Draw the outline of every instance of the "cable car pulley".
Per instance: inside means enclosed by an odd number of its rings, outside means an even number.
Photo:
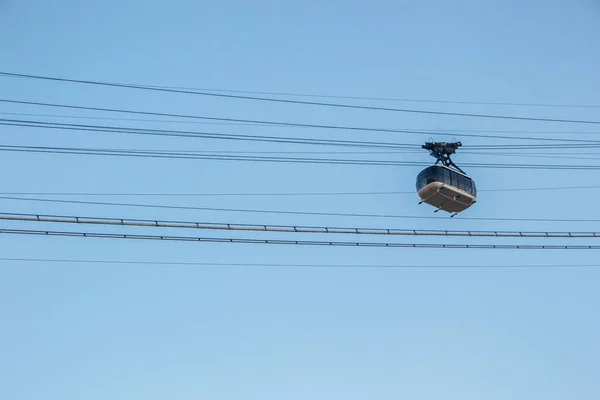
[[[451,166],[463,173],[465,173],[451,160],[450,155],[455,153],[458,147],[462,146],[462,143],[459,141],[454,143],[440,142],[428,142],[421,146],[423,148],[430,151],[430,155],[437,160],[435,164],[441,163],[445,166],[449,167]]]

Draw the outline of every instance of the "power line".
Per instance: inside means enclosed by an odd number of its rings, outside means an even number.
[[[294,225],[245,224],[180,221],[170,221],[150,219],[111,218],[105,217],[75,216],[11,213],[2,212],[0,216],[0,220],[10,221],[100,225],[135,227],[170,228],[212,230],[263,232],[290,233],[333,234],[367,235],[412,236],[465,237],[525,238],[600,238],[600,232],[532,231],[506,231],[456,230],[431,230],[383,228],[337,227],[322,227]]]
[[[560,190],[567,190],[590,189],[595,189],[600,188],[600,185],[592,185],[588,186],[575,186],[553,187],[541,187],[519,188],[495,189],[483,189],[477,191],[479,192],[502,192],[525,191],[537,191]]]
[[[181,196],[200,197],[204,196],[209,197],[213,196],[218,197],[222,197],[231,196],[235,197],[248,196],[338,196],[371,195],[389,195],[408,194],[415,195],[416,191],[389,191],[385,192],[293,192],[283,193],[279,192],[255,193],[192,193],[188,192],[180,193],[123,193],[107,192],[103,193],[99,192],[0,192],[0,195],[7,195],[20,196],[25,195],[29,196],[33,195],[42,196],[155,196],[176,197]],[[594,186],[594,188],[600,188],[600,186]]]
[[[255,91],[241,90],[232,90],[208,88],[196,88],[177,86],[151,85],[140,84],[129,84],[147,88],[172,89],[176,89],[196,91],[254,94],[314,98],[332,98],[337,99],[362,100],[400,102],[434,103],[445,104],[491,105],[508,106],[541,107],[583,108],[599,108],[600,105],[570,104],[531,103],[515,102],[464,101],[448,100],[417,99],[401,98],[379,97],[357,96],[328,95],[322,94],[306,94],[283,92]],[[0,73],[0,76],[28,77],[27,75],[6,73]]]
[[[110,206],[142,208],[206,211],[270,214],[287,215],[337,216],[344,217],[392,218],[415,219],[440,219],[439,217],[431,216],[418,216],[386,214],[348,213],[320,212],[298,211],[270,210],[229,208],[202,207],[194,206],[157,205],[133,203],[102,202],[94,201],[52,199],[38,198],[30,198],[7,196],[0,196],[0,200],[9,200],[52,203],[61,204],[74,204],[89,205]],[[460,214],[452,220],[502,221],[516,221],[539,222],[574,222],[599,223],[600,219],[561,219],[539,218],[507,218],[475,217],[465,217]]]
[[[287,268],[340,268],[344,269],[355,268],[388,269],[417,269],[421,268],[450,269],[474,269],[498,268],[503,269],[522,268],[526,269],[533,268],[580,268],[591,267],[595,268],[600,267],[600,264],[538,264],[508,265],[445,265],[441,264],[435,265],[403,265],[398,264],[394,265],[360,264],[287,264],[265,263],[238,263],[208,262],[185,262],[163,261],[136,261],[114,260],[74,259],[21,258],[12,258],[2,257],[0,262],[23,262],[46,263],[98,264],[133,265],[181,266],[205,266],[228,267],[264,267]]]
[[[50,122],[6,119],[0,119],[0,125],[11,126],[62,129],[99,131],[104,132],[149,134],[158,133],[181,133],[183,137],[188,137],[191,133],[202,138],[206,135],[231,136],[227,134],[186,131],[145,129],[124,127],[116,127],[97,125],[86,125],[55,123]],[[420,153],[421,149],[418,145],[389,142],[366,142],[327,140],[325,144],[352,143],[361,145],[357,147],[380,147],[398,149],[393,150],[351,152],[353,151],[339,152],[289,151],[243,151],[205,150],[204,153],[226,153],[253,154],[282,153],[305,154],[397,154]],[[502,155],[518,156],[525,155],[541,157],[540,155],[528,153],[488,153],[480,152],[481,149],[511,149],[515,150],[522,149],[526,150],[537,149],[563,149],[564,145],[477,145],[462,150],[467,154]],[[241,138],[259,138],[276,139],[277,142],[293,140],[310,141],[318,141],[318,139],[298,138],[289,138],[273,136],[263,136],[241,135]],[[543,157],[569,158],[549,153]],[[584,142],[600,145],[600,141],[586,141]],[[579,148],[580,146],[571,145],[567,148]],[[584,148],[594,148],[599,147],[589,145]],[[197,153],[188,151],[176,150],[180,152]],[[324,144],[322,143],[303,143],[299,144]],[[406,149],[406,151],[399,151],[399,149]],[[583,153],[569,153],[579,155]],[[232,135],[239,138],[240,135]],[[213,136],[207,138],[214,138]]]
[[[217,122],[193,121],[188,121],[171,119],[167,120],[163,119],[131,118],[105,117],[82,115],[77,116],[73,115],[47,114],[35,113],[0,112],[0,115],[25,116],[32,117],[44,117],[70,119],[99,120],[140,122],[150,122],[171,123],[180,124],[178,123],[226,126],[248,126],[275,127],[279,126],[269,123],[239,123]],[[600,135],[600,132],[580,131],[569,130],[567,131],[545,130],[501,130],[479,129],[475,130],[471,129],[451,129],[429,128],[397,128],[398,131],[404,131],[441,134],[452,135],[468,133],[510,133],[514,134],[518,133],[525,134],[567,134],[590,135]]]
[[[258,135],[234,134],[188,131],[107,126],[97,125],[68,124],[37,121],[31,121],[4,119],[0,119],[0,125],[7,126],[77,131],[111,133],[120,133],[138,135],[195,138],[241,141],[312,145],[320,145],[380,149],[422,151],[420,145],[392,142],[382,142],[328,139],[319,139],[296,137],[289,137]],[[474,145],[462,150],[468,153],[472,151],[509,149],[513,150],[526,149],[524,150],[573,149],[582,148],[591,149],[600,148],[600,141],[587,141],[581,144],[550,144],[528,145]]]
[[[257,135],[235,134],[157,129],[147,129],[123,127],[116,127],[93,125],[65,124],[36,121],[28,121],[0,119],[0,125],[9,126],[51,129],[79,131],[99,132],[108,133],[121,133],[139,135],[173,137],[200,138],[208,139],[278,143],[334,146],[351,147],[377,148],[398,149],[416,149],[421,148],[417,145],[388,142],[352,141],[347,140],[327,139],[317,139],[297,137],[288,137]]]
[[[0,112],[0,115],[27,116],[28,117],[45,117],[56,118],[73,119],[96,120],[124,121],[137,122],[149,122],[172,123],[200,124],[205,125],[239,126],[255,126],[268,127],[273,125],[269,124],[247,123],[210,122],[202,121],[169,120],[161,119],[133,118],[103,117],[82,115],[80,116],[68,115],[48,114],[32,113]],[[560,134],[564,132],[556,132]]]
[[[13,152],[82,155],[111,156],[141,158],[178,159],[197,160],[234,161],[315,164],[350,165],[383,166],[429,166],[431,163],[413,161],[378,160],[368,159],[350,159],[328,158],[250,156],[219,154],[185,153],[158,151],[86,148],[75,148],[44,146],[20,146],[0,145],[0,151]],[[600,165],[549,164],[523,164],[461,163],[466,167],[484,168],[562,170],[600,170]]]
[[[469,113],[447,112],[429,110],[381,107],[373,106],[363,106],[359,105],[296,100],[267,97],[262,97],[197,91],[192,90],[172,89],[157,87],[126,84],[121,84],[87,80],[80,80],[43,76],[33,75],[17,74],[5,72],[0,72],[1,75],[8,76],[66,82],[102,86],[174,93],[200,95],[205,96],[258,101],[280,103],[319,106],[377,111],[395,112],[432,115],[454,116],[493,119],[518,120],[544,122],[572,123],[591,124],[600,124],[600,121],[557,119],[551,118],[525,117],[502,115]]]
[[[101,150],[127,152],[136,152],[140,153],[157,152],[167,154],[205,154],[227,155],[236,154],[248,155],[249,154],[300,154],[323,155],[379,155],[422,154],[422,149],[416,147],[404,150],[356,151],[288,151],[283,150],[273,151],[265,151],[267,150],[255,151],[213,150],[192,151],[194,150],[181,150],[177,149],[173,150],[125,149],[91,149],[94,150]],[[513,152],[509,153],[503,152],[481,152],[478,148],[472,149],[467,148],[463,150],[465,154],[474,155],[518,157],[537,158],[574,159],[581,160],[583,159],[596,160],[600,159],[600,157],[585,157],[588,153],[579,152],[575,153],[562,152],[558,153],[544,153],[546,154]],[[5,147],[21,147],[17,146],[2,145]],[[78,148],[78,150],[91,150],[89,149],[84,149]],[[562,156],[571,154],[577,156]],[[528,145],[526,150],[532,149]],[[412,146],[407,144],[406,146]],[[55,147],[49,147],[55,149]]]
[[[254,120],[190,115],[141,111],[120,109],[83,106],[26,101],[21,101],[5,99],[0,99],[0,102],[15,104],[62,108],[95,111],[122,113],[128,114],[183,118],[206,120],[249,123],[260,124],[266,124],[275,126],[296,127],[302,127],[324,129],[359,131],[391,133],[399,133],[425,135],[443,135],[447,136],[453,134],[433,131],[419,131],[392,129],[348,126],[319,124],[309,124],[275,121]],[[532,137],[525,137],[501,135],[486,135],[462,133],[461,136],[466,137],[477,137],[489,139],[535,140],[544,141],[560,141],[598,143],[598,141],[592,141],[580,139],[563,139]]]
[[[548,145],[540,144],[518,145],[517,144],[497,145],[470,145],[468,148],[460,150],[463,152],[467,152],[483,150],[504,150],[508,149],[513,150],[534,150],[557,149],[567,149],[588,148],[590,149],[595,148],[598,146],[592,141],[586,145],[572,144],[546,144]]]
[[[563,104],[541,103],[505,102],[475,101],[439,100],[425,99],[403,98],[380,97],[358,96],[324,95],[326,94],[304,94],[285,92],[251,91],[239,90],[210,89],[183,87],[152,85],[138,85],[153,88],[182,89],[186,90],[231,93],[244,93],[249,94],[272,95],[296,97],[329,98],[355,100],[367,100],[376,101],[399,102],[431,103],[444,104],[482,105],[511,106],[533,107],[572,108],[600,108],[600,105],[582,104]]]
[[[118,151],[106,149],[79,149],[51,147],[31,146],[6,146],[0,145],[0,151],[31,153],[65,154],[78,155],[114,156],[140,158],[180,159],[195,160],[234,161],[259,162],[295,163],[308,164],[358,165],[383,166],[426,166],[430,164],[421,162],[407,162],[388,160],[373,160],[318,158],[278,157],[241,156],[227,155],[201,154],[181,154],[161,152],[144,152]],[[581,168],[573,166],[567,169],[596,169],[590,166],[582,166]],[[559,166],[558,169],[565,169],[566,166]],[[507,167],[514,168],[513,164]],[[600,165],[596,167],[600,170]]]
[[[565,156],[552,153],[550,154],[521,153],[517,152],[508,153],[496,152],[484,152],[470,151],[465,154],[475,155],[496,156],[502,157],[533,158],[556,159],[588,160],[600,160],[600,157],[586,157],[583,153],[579,153],[579,156]],[[414,154],[411,152],[407,154]]]
[[[0,229],[0,234],[25,235],[96,238],[120,239],[149,240],[187,242],[222,243],[251,244],[291,245],[310,246],[358,247],[370,247],[436,249],[467,249],[530,250],[600,250],[600,246],[586,245],[573,246],[569,245],[515,245],[459,244],[426,244],[404,243],[356,242],[312,241],[233,238],[201,237],[177,236],[128,234],[85,232],[38,230]]]
[[[262,150],[258,151],[242,150],[202,150],[168,149],[126,149],[122,148],[114,149],[102,149],[105,150],[139,152],[143,153],[148,152],[175,153],[189,154],[191,155],[198,154],[211,154],[224,155],[239,154],[243,155],[254,154],[299,154],[322,155],[387,155],[391,154],[394,155],[409,154],[414,155],[423,153],[422,149],[415,148],[409,149],[388,150],[372,151],[368,150],[336,151],[312,151],[290,150]],[[497,153],[469,152],[469,154],[481,154],[488,155]],[[511,153],[515,155],[520,155],[523,153]],[[587,154],[585,153],[576,153],[579,154]],[[10,145],[2,145],[10,147]]]
[[[9,196],[112,196],[142,196],[147,197],[151,196],[180,197],[212,197],[223,197],[230,196],[234,197],[249,196],[348,196],[371,195],[415,195],[415,191],[369,191],[365,192],[276,192],[254,193],[241,192],[229,193],[219,192],[193,193],[189,192],[173,193],[158,193],[154,192],[136,193],[131,192],[127,193],[105,192],[0,192],[0,195]],[[600,185],[591,185],[588,186],[539,187],[523,188],[478,189],[478,192],[508,192],[531,191],[579,190],[590,189],[599,189]]]

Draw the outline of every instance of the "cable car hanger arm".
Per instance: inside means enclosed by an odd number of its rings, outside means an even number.
[[[432,157],[436,158],[436,163],[434,164],[443,163],[441,164],[448,167],[452,166],[464,174],[466,173],[461,169],[451,160],[450,155],[455,153],[458,147],[462,146],[461,141],[453,143],[441,142],[428,142],[421,146],[424,150],[425,149],[429,150]]]

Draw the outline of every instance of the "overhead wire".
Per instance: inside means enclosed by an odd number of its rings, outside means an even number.
[[[141,135],[165,137],[178,137],[241,141],[280,143],[314,145],[320,145],[350,147],[400,149],[418,149],[420,146],[413,144],[403,144],[391,142],[379,142],[350,140],[328,139],[258,135],[220,133],[156,129],[121,127],[115,127],[96,125],[65,124],[36,121],[24,121],[0,119],[0,126],[10,126],[75,131],[101,132],[108,133],[120,133],[136,135]],[[600,147],[600,141],[598,145],[589,145]]]
[[[0,99],[0,102],[11,104],[28,105],[71,109],[119,113],[139,115],[146,115],[179,118],[219,121],[251,123],[266,124],[275,126],[296,127],[303,127],[323,129],[391,133],[399,133],[425,135],[452,135],[454,134],[432,131],[420,131],[366,127],[361,127],[341,125],[317,124],[298,123],[278,121],[270,121],[250,119],[227,118],[170,113],[154,112],[113,108],[82,106],[76,105],[14,100],[8,99]],[[544,141],[594,143],[599,142],[582,139],[578,139],[530,137],[499,135],[488,135],[462,133],[461,137],[477,137],[489,139],[533,140]]]
[[[176,159],[199,160],[232,161],[289,163],[314,164],[353,165],[388,166],[423,166],[429,164],[420,162],[407,162],[388,160],[374,160],[318,158],[246,156],[236,155],[194,154],[181,154],[161,152],[144,152],[120,151],[100,149],[83,149],[55,148],[36,146],[0,146],[0,151],[5,151],[27,153],[39,153],[104,156],[112,156],[142,158]],[[588,166],[584,168],[580,168],[576,166],[567,169],[595,169]],[[559,166],[558,169],[565,169],[567,166]],[[599,165],[596,169],[600,169]]]
[[[314,151],[292,150],[211,150],[207,149],[199,150],[173,149],[166,149],[162,148],[156,149],[141,149],[137,148],[133,149],[118,148],[114,149],[100,149],[104,150],[138,152],[142,153],[147,152],[176,153],[187,154],[224,154],[228,155],[237,154],[245,155],[252,154],[299,154],[322,155],[384,155],[423,154],[422,150],[414,148],[415,149],[382,150],[378,151],[370,150],[330,151]],[[1,145],[11,147],[18,145]],[[478,153],[477,154],[493,154],[491,153]],[[54,146],[41,146],[53,148]]]
[[[220,154],[186,153],[159,151],[131,150],[87,148],[76,148],[45,146],[20,146],[0,145],[0,151],[10,152],[33,153],[108,156],[143,158],[202,160],[229,161],[290,163],[347,165],[384,166],[427,166],[431,163],[415,161],[400,161],[390,160],[323,158],[295,157],[252,156]],[[464,167],[481,168],[520,169],[565,170],[600,170],[600,165],[552,164],[519,164],[513,163],[509,164],[489,163],[462,163]]]
[[[7,72],[0,72],[3,76],[35,79],[100,86],[152,91],[199,95],[204,96],[257,101],[279,103],[328,107],[380,111],[430,115],[453,116],[477,118],[530,121],[564,123],[600,124],[600,121],[533,117],[487,114],[449,112],[430,110],[368,106],[360,105],[297,100],[268,97],[261,97],[236,94],[229,94],[190,90],[174,89],[139,85],[112,83],[100,81],[71,79],[37,75],[25,74],[19,74]]]
[[[352,96],[316,94],[281,92],[253,91],[243,90],[235,90],[199,88],[176,86],[154,85],[140,85],[138,86],[173,89],[180,89],[198,91],[220,92],[227,93],[238,93],[297,97],[328,98],[352,100],[384,101],[389,102],[404,102],[423,103],[446,104],[475,105],[509,106],[532,107],[572,108],[600,108],[600,105],[588,104],[572,104],[540,103],[512,102],[473,101],[445,100],[384,97]]]
[[[225,197],[230,196],[234,197],[251,196],[348,196],[371,195],[415,195],[415,191],[366,191],[362,192],[265,192],[259,193],[255,192],[251,193],[247,192],[232,192],[228,193],[224,192],[151,192],[0,192],[0,195],[9,196],[92,196],[98,197],[103,196],[144,196],[142,197],[157,196],[186,197],[192,196],[195,197]],[[565,186],[543,187],[515,188],[478,189],[478,192],[506,192],[539,191],[574,190],[599,189],[600,185],[589,185],[587,186]]]
[[[406,236],[467,237],[528,238],[600,238],[600,232],[590,231],[579,231],[575,232],[563,231],[534,231],[472,230],[433,230],[394,228],[344,227],[333,226],[327,227],[296,225],[244,224],[221,222],[202,222],[147,219],[113,218],[89,216],[75,216],[48,214],[14,213],[0,212],[0,221],[12,221],[44,223],[57,223],[136,227],[167,228],[258,232],[328,234],[371,235]]]
[[[218,89],[212,88],[196,88],[181,86],[151,85],[145,84],[135,84],[129,83],[127,84],[143,87],[165,89],[179,89],[197,91],[219,92],[228,93],[238,93],[297,97],[328,98],[356,100],[387,101],[396,102],[438,103],[443,104],[458,104],[481,105],[517,106],[532,107],[549,107],[572,108],[600,108],[600,105],[580,104],[527,103],[521,102],[502,102],[480,101],[435,100],[431,99],[420,99],[379,97],[334,95],[281,92]],[[35,76],[29,76],[25,74],[17,74],[6,72],[1,72],[0,76],[23,78],[34,78]]]
[[[15,235],[53,236],[68,237],[119,239],[188,242],[221,243],[252,244],[282,245],[317,246],[350,247],[393,248],[436,249],[486,249],[509,250],[600,250],[600,245],[535,245],[489,244],[449,244],[415,243],[361,242],[327,241],[289,240],[265,239],[235,238],[201,237],[133,234],[65,231],[12,229],[2,228],[0,234]]]
[[[415,144],[392,142],[382,142],[330,139],[316,139],[312,138],[235,134],[189,131],[108,126],[98,125],[67,124],[61,123],[39,121],[4,119],[0,119],[0,125],[8,126],[83,131],[113,133],[120,133],[155,136],[196,137],[201,138],[235,140],[284,143],[299,144],[309,144],[386,149],[420,151],[422,146]],[[600,147],[600,141],[577,141],[583,144],[549,144],[527,145],[512,144],[486,145],[471,145],[461,151],[466,153],[484,150],[503,150],[507,149],[516,150],[548,149],[587,148],[592,149]],[[570,139],[563,139],[567,141],[573,141]]]
[[[465,153],[471,155],[480,155],[496,157],[529,158],[557,159],[582,160],[600,160],[600,156],[590,157],[584,155],[586,154],[581,154],[578,156],[569,156],[551,153],[550,154],[546,153],[542,154],[532,153],[525,153],[513,152],[509,153],[499,152],[488,152],[470,151]],[[413,155],[413,152],[408,153]]]
[[[168,266],[201,266],[205,267],[209,266],[220,267],[252,267],[299,268],[337,268],[348,269],[352,268],[371,269],[429,269],[433,268],[438,269],[509,269],[520,268],[524,269],[537,268],[547,269],[548,268],[599,268],[600,264],[507,264],[503,265],[499,264],[489,265],[450,265],[444,264],[430,265],[396,264],[300,264],[278,263],[252,263],[240,262],[236,263],[212,262],[193,262],[159,261],[153,260],[143,261],[117,260],[79,259],[24,258],[6,257],[1,257],[0,262],[21,262],[44,263],[87,264],[141,265]]]
[[[306,151],[248,151],[210,150],[201,152],[184,150],[177,150],[176,153],[205,153],[238,154],[266,154],[270,153],[283,154],[405,154],[422,152],[420,145],[394,142],[375,142],[297,138],[288,138],[276,136],[241,135],[166,130],[144,129],[140,128],[93,126],[39,122],[28,123],[32,121],[3,122],[0,118],[0,125],[22,127],[58,129],[99,132],[184,137],[196,137],[214,139],[242,140],[300,144],[311,144],[349,147],[390,149],[377,151],[316,152]],[[466,154],[500,155],[513,156],[528,155],[532,153],[502,153],[498,152],[490,153],[481,152],[480,150],[529,150],[536,149],[540,150],[576,148],[594,149],[600,147],[600,142],[587,145],[558,145],[554,144],[546,145],[472,145],[462,150]],[[544,153],[543,157],[554,157],[554,153]],[[557,155],[554,158],[570,158]],[[124,149],[115,149],[120,151]]]
[[[60,114],[38,113],[6,112],[0,112],[0,115],[36,117],[43,117],[67,119],[100,120],[118,121],[139,122],[145,122],[177,124],[183,123],[188,124],[216,125],[223,126],[242,126],[265,127],[276,127],[279,126],[267,123],[249,123],[189,121],[178,119],[161,119],[133,118],[105,117],[85,115],[68,115]],[[600,135],[600,132],[567,130],[569,131],[543,130],[527,130],[521,129],[515,130],[497,129],[493,130],[487,129],[445,129],[437,128],[396,128],[400,131],[407,131],[455,134],[460,133],[491,133],[498,134],[502,133],[509,134],[551,134],[562,135],[566,134],[589,135]],[[308,128],[300,126],[299,128]]]
[[[354,217],[384,218],[421,219],[435,219],[440,220],[440,218],[435,216],[421,216],[389,214],[352,213],[332,212],[322,212],[300,211],[248,209],[216,207],[182,206],[159,204],[148,204],[98,201],[72,200],[39,198],[8,196],[0,196],[0,200],[5,200],[62,204],[72,204],[125,207],[180,210],[211,211],[264,214],[287,215],[302,215],[323,216]],[[508,217],[504,218],[480,217],[467,217],[459,215],[450,220],[495,221],[516,221],[539,222],[568,222],[599,223],[600,219],[567,219],[545,218],[515,218]]]
[[[283,150],[272,151],[264,150],[256,151],[244,150],[240,151],[230,150],[204,150],[200,151],[182,150],[150,150],[128,149],[110,149],[118,151],[136,151],[141,152],[154,151],[184,153],[192,154],[197,153],[205,154],[209,153],[218,154],[308,154],[319,155],[346,154],[362,155],[373,154],[378,155],[391,154],[395,155],[404,154],[422,154],[422,148],[417,147],[418,145],[410,144],[382,142],[362,142],[360,143],[388,145],[394,144],[397,148],[392,146],[392,150],[369,151],[365,150],[359,151],[307,151],[293,150],[295,151]],[[579,152],[575,153],[561,152],[559,153],[547,152],[543,154],[535,153],[511,152],[513,153],[499,152],[483,152],[476,144],[475,148],[466,148],[462,149],[463,154],[494,156],[526,157],[572,159],[600,159],[600,157],[584,157],[587,155],[595,155],[595,153],[585,153]],[[488,146],[484,145],[483,149],[491,150],[500,148],[516,150],[530,150],[534,148],[547,149],[553,149],[555,145],[549,145],[536,146],[502,145]],[[17,126],[21,126],[21,123],[6,123],[0,122],[0,125]],[[594,149],[599,146],[586,146],[586,148]],[[27,127],[31,127],[31,124],[22,124]],[[568,155],[574,155],[577,157],[568,157]],[[108,132],[112,132],[112,130],[102,130]],[[563,148],[563,146],[558,146],[558,149]]]
[[[36,121],[31,121],[0,119],[0,126],[7,126],[75,131],[111,133],[119,133],[139,135],[213,139],[224,140],[295,144],[348,147],[396,150],[422,151],[422,147],[416,144],[392,142],[383,142],[330,139],[320,139],[296,137],[219,133],[141,128],[119,127],[96,125],[67,124]],[[593,149],[600,148],[600,142],[593,141],[580,144],[549,144],[527,145],[473,145],[461,150],[466,153],[484,150],[521,150],[578,149]]]

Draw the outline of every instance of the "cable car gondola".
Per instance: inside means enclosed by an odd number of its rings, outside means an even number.
[[[442,210],[453,214],[452,217],[465,210],[476,202],[477,192],[474,180],[466,174],[450,159],[450,154],[454,154],[458,147],[462,146],[461,142],[450,143],[442,142],[427,142],[422,148],[429,150],[431,155],[437,159],[436,163],[420,172],[417,177],[416,184],[417,192],[421,200],[419,204],[426,203],[436,208],[435,212]],[[441,162],[442,165],[436,165]]]

